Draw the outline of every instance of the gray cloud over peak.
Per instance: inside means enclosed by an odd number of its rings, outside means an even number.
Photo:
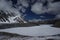
[[[7,11],[9,13],[14,13],[16,16],[17,18],[18,17],[22,20],[24,20],[20,17],[21,15],[21,14],[17,8],[11,7],[13,6],[11,1],[1,0],[0,1],[0,10],[3,10],[7,15]],[[11,18],[9,18],[11,22],[14,22],[13,18],[14,19],[15,17],[13,17]],[[11,19],[12,19],[12,20],[11,20]]]
[[[17,14],[20,12],[15,8],[11,6],[13,6],[11,1],[7,1],[9,2],[3,0],[1,1],[0,2],[0,10],[11,12]]]

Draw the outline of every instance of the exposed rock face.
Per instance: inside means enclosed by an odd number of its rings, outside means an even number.
[[[3,32],[0,32],[0,40],[60,40],[60,34],[52,35],[48,36],[50,35],[46,36],[27,36],[15,34]]]

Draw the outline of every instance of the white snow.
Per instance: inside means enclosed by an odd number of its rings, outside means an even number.
[[[33,36],[40,36],[49,35],[60,34],[60,28],[55,28],[50,26],[52,25],[42,25],[38,26],[28,27],[19,27],[6,29],[1,29],[0,32],[4,32],[15,33],[22,35],[26,35]]]

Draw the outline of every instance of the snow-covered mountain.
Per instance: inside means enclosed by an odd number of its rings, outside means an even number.
[[[7,24],[8,22],[7,20],[9,20],[10,21],[10,24],[12,22],[13,23],[13,22],[17,22],[17,20],[19,20],[19,21],[21,20],[22,21],[24,22],[23,18],[21,18],[21,14],[17,8],[14,8],[12,3],[12,1],[0,0],[0,20],[3,21],[5,20]],[[5,20],[5,16],[8,16],[6,17],[7,20]],[[1,18],[1,17],[3,17]],[[19,18],[19,19],[18,19]],[[14,21],[15,20],[15,21]]]

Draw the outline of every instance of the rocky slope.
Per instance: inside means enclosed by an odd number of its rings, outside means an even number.
[[[41,36],[28,36],[15,34],[4,32],[0,32],[0,40],[60,40],[60,34],[53,35]]]

